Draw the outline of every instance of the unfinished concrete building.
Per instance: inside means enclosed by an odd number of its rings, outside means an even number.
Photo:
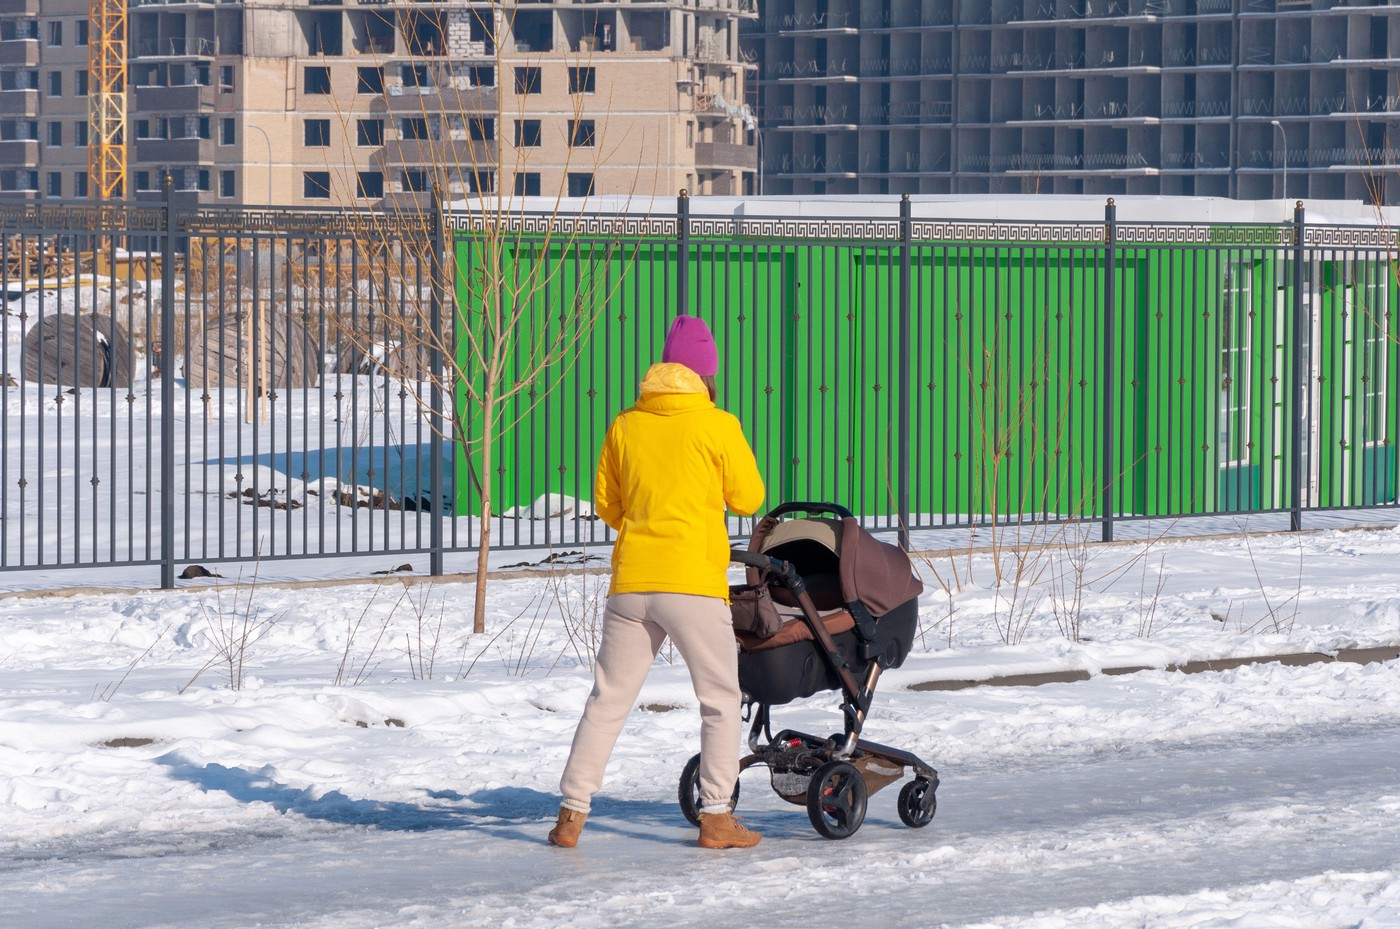
[[[732,194],[754,189],[757,163],[753,118],[745,103],[753,68],[739,54],[739,23],[757,16],[755,0],[673,0],[666,2],[560,1],[507,3],[340,0],[131,0],[129,10],[128,195],[154,197],[168,172],[186,200],[291,205],[375,204],[423,197],[437,184],[451,200],[492,193],[546,196],[701,193]],[[51,57],[73,57],[72,71],[86,70],[86,54],[66,44],[87,19],[84,0],[28,0],[0,0],[0,23],[18,31],[16,40],[0,38],[0,117],[44,120],[50,102],[38,103]],[[63,175],[62,196],[86,196],[77,125],[86,114],[86,101],[73,97],[72,114],[63,111],[64,149],[60,154],[38,144],[0,149],[0,170],[26,172],[17,186],[28,190],[53,171]],[[38,143],[33,125],[16,127],[23,143]],[[44,47],[50,29],[61,29],[65,45]]]
[[[40,16],[40,0],[0,0],[0,195],[12,199],[87,196],[88,101],[87,0],[43,0],[44,13]]]
[[[759,105],[765,193],[809,194],[1038,192],[1209,195],[1253,199],[1277,197],[1400,201],[1400,179],[1392,179],[1400,134],[1400,6],[1371,0],[985,0],[767,0],[745,43],[760,60]]]

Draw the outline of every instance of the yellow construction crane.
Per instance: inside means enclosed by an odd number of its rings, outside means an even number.
[[[127,0],[90,0],[89,15],[89,128],[88,167],[92,197],[100,201],[119,199],[124,195],[127,160],[125,129],[127,110]]]

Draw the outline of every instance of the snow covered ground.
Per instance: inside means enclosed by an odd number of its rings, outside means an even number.
[[[893,786],[874,796],[865,826],[846,842],[819,839],[802,810],[776,797],[759,768],[745,775],[739,812],[766,837],[752,852],[701,852],[675,801],[677,776],[698,743],[695,701],[676,655],[664,652],[623,735],[580,848],[567,852],[545,845],[559,773],[586,693],[607,577],[544,563],[550,551],[496,551],[491,565],[541,564],[492,583],[487,634],[470,634],[471,584],[423,579],[309,587],[294,582],[425,563],[401,550],[421,543],[426,524],[399,511],[375,521],[306,496],[302,510],[260,510],[227,495],[244,469],[264,487],[304,492],[268,470],[262,456],[376,444],[340,428],[348,410],[296,408],[271,431],[238,421],[245,405],[225,396],[228,435],[180,389],[177,527],[220,524],[226,533],[194,532],[180,563],[205,560],[226,576],[165,594],[130,590],[156,582],[149,566],[0,574],[0,683],[0,929],[87,927],[701,927],[860,925],[887,927],[1400,928],[1400,663],[1259,664],[1190,675],[1166,669],[1196,660],[1400,647],[1400,535],[1393,511],[1306,515],[1310,527],[1370,521],[1369,529],[1180,540],[1182,533],[1281,529],[1286,516],[1118,526],[1119,545],[1087,543],[1077,527],[915,533],[917,547],[975,551],[922,558],[921,630],[911,660],[883,678],[866,736],[919,754],[940,768],[939,814],[926,830],[899,824]],[[154,509],[142,473],[160,433],[146,429],[153,382],[140,364],[131,409],[100,392],[79,392],[64,406],[29,384],[3,389],[6,486],[42,475],[70,497],[4,494],[6,563],[37,549],[51,561],[149,560]],[[830,693],[777,710],[776,724],[824,734],[841,723]],[[1038,687],[934,688],[942,682],[1081,671],[1089,680]],[[568,536],[569,568],[607,563],[592,523]],[[347,558],[265,560],[258,568],[214,559],[256,553],[370,552],[372,564]],[[16,362],[23,326],[6,316],[0,355]],[[10,301],[14,308],[75,308],[58,293]],[[42,589],[80,583],[129,588],[60,596]],[[448,571],[470,569],[471,554],[449,555]],[[384,422],[412,419],[380,402]],[[417,426],[395,434],[421,445]]]
[[[861,925],[888,927],[1400,928],[1400,663],[1257,664],[1201,675],[1159,670],[1184,660],[1400,645],[1400,531],[1393,528],[1001,552],[926,560],[921,635],[909,662],[883,679],[866,735],[922,754],[942,775],[937,818],[922,831],[898,823],[894,786],[874,796],[863,828],[845,842],[818,838],[802,810],[775,796],[760,768],[745,774],[739,812],[765,836],[752,852],[703,852],[675,803],[677,775],[697,746],[696,705],[678,658],[663,652],[624,733],[579,849],[548,847],[559,772],[585,695],[606,576],[563,572],[493,582],[487,635],[469,634],[470,584],[389,582],[303,589],[260,582],[173,592],[3,597],[0,618],[0,927],[65,927],[702,927]],[[1126,666],[1154,669],[1066,684],[936,691],[916,685],[1012,673]],[[821,733],[840,727],[836,702],[828,693],[776,711],[776,724]]]

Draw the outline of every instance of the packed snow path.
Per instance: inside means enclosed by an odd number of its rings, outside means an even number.
[[[668,651],[656,664],[616,748],[603,793],[578,850],[548,848],[558,775],[591,680],[586,660],[607,578],[577,572],[493,582],[489,635],[470,633],[470,584],[360,585],[299,589],[263,585],[0,601],[0,929],[245,929],[416,929],[602,927],[737,929],[827,926],[1023,929],[1400,929],[1400,661],[1291,667],[1273,663],[1193,675],[1157,670],[1040,687],[982,687],[946,692],[909,689],[925,682],[1400,645],[1400,530],[1159,543],[1150,552],[1095,548],[1073,641],[1065,637],[1063,599],[971,581],[994,574],[971,556],[952,563],[965,587],[950,594],[931,584],[920,607],[924,628],[907,663],[883,677],[866,735],[925,757],[943,776],[938,817],[923,831],[897,823],[894,786],[876,795],[863,829],[844,843],[817,838],[803,810],[775,798],[759,770],[746,775],[739,811],[766,836],[753,852],[702,852],[675,805],[676,777],[697,744],[696,704],[685,668]],[[833,694],[784,706],[774,723],[823,735],[840,725]],[[261,630],[235,680],[221,644],[251,623]]]
[[[1305,727],[1252,738],[1211,738],[1174,745],[1129,745],[1110,753],[1064,760],[1045,754],[945,770],[938,817],[928,829],[910,830],[897,823],[893,787],[875,796],[865,826],[849,841],[818,839],[800,808],[777,801],[758,770],[746,774],[744,812],[766,839],[754,852],[704,853],[669,798],[601,799],[577,851],[556,850],[543,844],[555,797],[529,788],[497,788],[418,807],[350,798],[335,805],[241,769],[171,763],[170,775],[245,802],[267,801],[284,815],[265,830],[126,836],[126,840],[35,849],[5,863],[0,879],[0,926],[47,927],[103,927],[290,926],[347,929],[376,926],[688,927],[833,925],[855,912],[863,925],[921,927],[1007,920],[1146,895],[1184,897],[1185,925],[1199,924],[1202,890],[1275,881],[1293,882],[1332,872],[1392,871],[1400,860],[1400,725],[1391,720],[1375,726]],[[1292,925],[1271,901],[1274,925]],[[1085,693],[1114,683],[1070,684]]]

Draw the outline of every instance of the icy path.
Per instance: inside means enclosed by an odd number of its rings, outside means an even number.
[[[129,845],[35,849],[0,872],[0,926],[90,927],[97,913],[104,928],[291,926],[346,929],[387,925],[555,927],[813,925],[814,908],[833,907],[817,924],[834,925],[841,907],[853,906],[864,926],[899,927],[1005,921],[1037,911],[1070,909],[1146,895],[1180,896],[1266,881],[1297,881],[1330,872],[1393,871],[1400,863],[1400,725],[1334,730],[1295,731],[1282,737],[1132,749],[1070,764],[1043,757],[946,773],[938,817],[929,829],[911,832],[896,821],[893,788],[876,796],[864,829],[845,843],[817,839],[801,809],[778,802],[756,771],[745,778],[747,816],[767,837],[753,854],[704,854],[689,844],[692,835],[669,800],[601,801],[578,851],[558,851],[542,843],[554,798],[533,790],[505,789],[472,795],[472,816],[453,810],[452,797],[436,808],[350,800],[338,807],[306,806],[315,818],[295,815],[303,794],[245,771],[212,765],[171,771],[247,802],[265,799],[290,813],[266,832],[132,838]],[[1285,901],[1271,900],[1269,925],[1286,926]],[[1179,925],[1195,925],[1203,902],[1198,898],[1173,904],[1195,915]],[[1371,904],[1372,926],[1400,925],[1386,920],[1384,904]],[[1296,924],[1319,927],[1334,923],[1306,918]]]

